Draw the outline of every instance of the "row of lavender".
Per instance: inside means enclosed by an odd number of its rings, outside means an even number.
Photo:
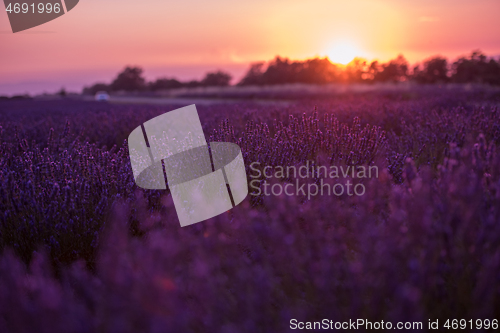
[[[228,213],[188,228],[180,228],[169,196],[159,191],[141,191],[134,185],[125,144],[109,148],[145,120],[166,111],[170,107],[111,107],[91,103],[3,104],[0,164],[1,202],[0,242],[3,252],[0,262],[0,330],[8,332],[167,331],[219,332],[286,331],[290,319],[319,320],[326,318],[340,321],[361,317],[374,321],[425,321],[436,318],[491,318],[500,311],[498,281],[500,274],[500,165],[500,122],[493,98],[477,100],[467,95],[468,104],[450,95],[409,100],[383,96],[318,102],[285,107],[247,105],[198,107],[205,131],[211,140],[236,142],[241,146],[247,165],[255,160],[270,165],[291,165],[308,160],[321,160],[325,163],[371,164],[382,166],[380,176],[366,184],[367,193],[360,197],[319,197],[308,201],[298,197],[261,197],[258,206],[250,199]],[[477,101],[486,107],[474,107]]]

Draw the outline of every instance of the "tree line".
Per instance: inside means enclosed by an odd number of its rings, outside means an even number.
[[[191,88],[196,87],[219,86],[228,86],[232,78],[230,74],[220,71],[211,72],[207,73],[201,81],[194,80],[186,82],[182,82],[174,78],[159,78],[156,80],[149,82],[143,77],[143,69],[139,67],[134,67],[128,66],[121,72],[117,76],[110,84],[102,83],[97,83],[89,87],[85,87],[82,92],[85,94],[94,94],[99,91],[111,92],[116,91],[141,92],[147,91],[154,92],[163,90],[167,90],[186,87]]]
[[[287,58],[278,57],[267,63],[261,62],[252,64],[246,74],[236,85],[240,86],[255,85],[268,85],[298,83],[320,84],[335,83],[355,83],[398,82],[411,81],[422,84],[461,83],[478,83],[494,85],[500,85],[500,56],[497,61],[492,57],[488,57],[479,51],[474,51],[469,55],[458,59],[454,62],[449,62],[446,58],[439,56],[432,57],[414,66],[411,70],[408,61],[401,55],[385,63],[374,61],[370,62],[361,58],[356,58],[345,66],[333,63],[327,58],[316,58],[299,61],[292,61]],[[98,91],[156,91],[187,87],[229,86],[232,78],[230,74],[220,71],[207,73],[203,79],[199,81],[182,82],[174,78],[161,78],[147,83],[143,76],[143,70],[138,67],[126,67],[110,84],[98,83],[84,89],[83,93],[94,94]]]
[[[320,84],[324,83],[393,82],[413,81],[419,83],[481,83],[495,85],[500,85],[500,59],[485,56],[481,51],[474,51],[468,56],[462,57],[450,64],[446,58],[439,56],[432,57],[414,66],[411,71],[408,61],[401,55],[385,63],[375,61],[369,62],[361,58],[356,58],[345,66],[332,63],[328,58],[316,58],[303,61],[291,61],[285,58],[277,57],[266,65],[262,62],[253,64],[238,85],[261,85],[295,83],[311,83]]]

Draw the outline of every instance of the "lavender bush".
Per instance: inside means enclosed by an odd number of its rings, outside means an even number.
[[[209,140],[237,142],[242,149],[246,165],[258,160],[264,165],[297,165],[309,159],[324,164],[379,165],[380,177],[366,182],[365,196],[318,197],[268,196],[248,199],[227,214],[181,229],[168,191],[145,191],[135,187],[124,141],[129,131],[155,115],[176,107],[117,106],[78,102],[9,102],[1,105],[0,214],[0,332],[288,332],[290,319],[313,321],[327,318],[336,321],[362,318],[374,321],[422,321],[425,327],[428,319],[495,319],[500,312],[500,153],[500,120],[497,112],[498,98],[474,92],[464,97],[449,93],[439,97],[431,94],[408,99],[403,96],[371,95],[305,102],[286,107],[247,103],[198,107]]]

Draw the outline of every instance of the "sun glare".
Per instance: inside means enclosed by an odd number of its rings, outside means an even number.
[[[361,52],[358,47],[352,43],[347,41],[343,42],[336,43],[333,47],[328,50],[327,55],[331,61],[335,63],[339,63],[345,65],[352,61],[356,57],[362,56]]]

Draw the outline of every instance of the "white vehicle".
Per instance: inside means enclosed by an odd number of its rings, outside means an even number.
[[[110,97],[108,93],[104,91],[100,91],[95,94],[95,100],[98,101],[108,101]]]

